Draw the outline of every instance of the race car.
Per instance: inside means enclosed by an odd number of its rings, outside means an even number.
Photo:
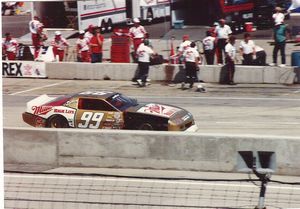
[[[79,128],[102,129],[118,129],[141,130],[174,131],[195,131],[197,127],[191,113],[181,108],[175,106],[155,103],[149,103],[141,104],[135,99],[130,98],[116,92],[106,91],[86,91],[58,97],[50,97],[45,94],[27,102],[27,110],[22,114],[24,122],[32,126],[37,127],[64,128]]]

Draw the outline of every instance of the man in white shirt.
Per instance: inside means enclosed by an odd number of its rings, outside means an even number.
[[[212,35],[210,31],[207,31],[206,33],[206,37],[204,38],[202,42],[203,44],[204,54],[206,59],[206,63],[209,65],[213,65],[214,63],[215,46],[215,41],[216,41],[215,37],[212,37]]]
[[[243,65],[251,65],[253,64],[253,60],[256,55],[255,46],[255,45],[254,41],[250,40],[251,38],[249,33],[245,33],[244,36],[244,41],[243,39],[240,43],[240,52],[243,58]]]
[[[139,46],[136,52],[138,61],[138,65],[139,69],[138,73],[137,82],[140,87],[142,87],[146,86],[147,77],[148,77],[150,61],[150,57],[155,53],[151,47],[149,47],[149,41],[150,40],[146,39]]]
[[[79,32],[79,37],[76,42],[77,56],[77,60],[80,62],[89,62],[91,61],[89,53],[89,42],[87,38],[84,38],[84,36],[85,32],[82,30],[80,31]]]
[[[236,37],[235,36],[231,36],[229,39],[229,43],[225,45],[226,61],[226,66],[227,70],[228,80],[227,80],[229,85],[235,85],[234,81],[233,81],[235,70],[236,51],[235,43],[236,39]]]
[[[184,51],[183,55],[185,58],[185,65],[186,75],[185,80],[186,81],[182,82],[181,87],[183,90],[185,87],[185,83],[189,83],[189,88],[192,88],[195,81],[197,77],[197,70],[200,58],[199,52],[197,51],[195,42],[192,42],[188,48]]]
[[[88,27],[87,31],[85,32],[84,37],[89,43],[91,39],[92,38],[94,33],[95,27],[94,25],[90,24]]]
[[[51,45],[53,48],[53,52],[55,59],[58,55],[59,61],[63,61],[65,55],[68,55],[68,48],[69,44],[66,40],[66,39],[61,36],[61,32],[59,31],[55,31],[55,35],[54,39],[51,41]]]
[[[38,56],[41,45],[39,44],[41,43],[40,40],[41,37],[40,36],[42,24],[41,23],[38,16],[34,16],[32,20],[29,23],[29,29],[31,33],[32,40],[32,44],[34,47],[34,58],[37,58]]]
[[[134,52],[136,52],[137,49],[142,42],[143,44],[144,37],[145,39],[145,34],[147,33],[145,29],[141,24],[140,26],[140,20],[138,18],[134,18],[133,20],[134,26],[129,29],[129,33],[133,41],[134,48]]]
[[[276,7],[275,10],[276,13],[272,15],[272,17],[274,21],[274,25],[278,25],[283,23],[285,18],[284,13],[283,15],[281,7]]]
[[[216,26],[215,31],[217,39],[217,47],[219,52],[218,55],[218,64],[223,64],[223,52],[225,52],[225,48],[227,41],[229,37],[232,33],[230,26],[226,25],[224,19],[220,19],[219,22],[219,26]]]

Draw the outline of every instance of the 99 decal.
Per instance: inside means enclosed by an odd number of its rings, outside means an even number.
[[[88,112],[84,112],[81,117],[80,122],[78,124],[78,128],[85,128],[98,129],[103,118],[104,114],[105,113],[98,113]]]

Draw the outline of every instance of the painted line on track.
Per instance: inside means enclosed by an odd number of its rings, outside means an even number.
[[[68,82],[72,82],[68,80],[68,81],[59,82],[57,83],[51,84],[44,86],[37,87],[22,91],[16,92],[8,95],[16,95],[21,94],[23,93],[32,91],[45,88],[59,85],[64,84]]]

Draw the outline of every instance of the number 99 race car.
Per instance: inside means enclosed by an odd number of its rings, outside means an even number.
[[[79,128],[102,129],[118,129],[141,130],[177,131],[196,131],[197,128],[191,113],[179,107],[169,105],[153,103],[139,104],[136,99],[129,98],[119,93],[106,91],[87,91],[58,97],[50,97],[44,94],[28,102],[27,103],[27,110],[22,114],[24,122],[32,126],[37,127],[64,128]]]

